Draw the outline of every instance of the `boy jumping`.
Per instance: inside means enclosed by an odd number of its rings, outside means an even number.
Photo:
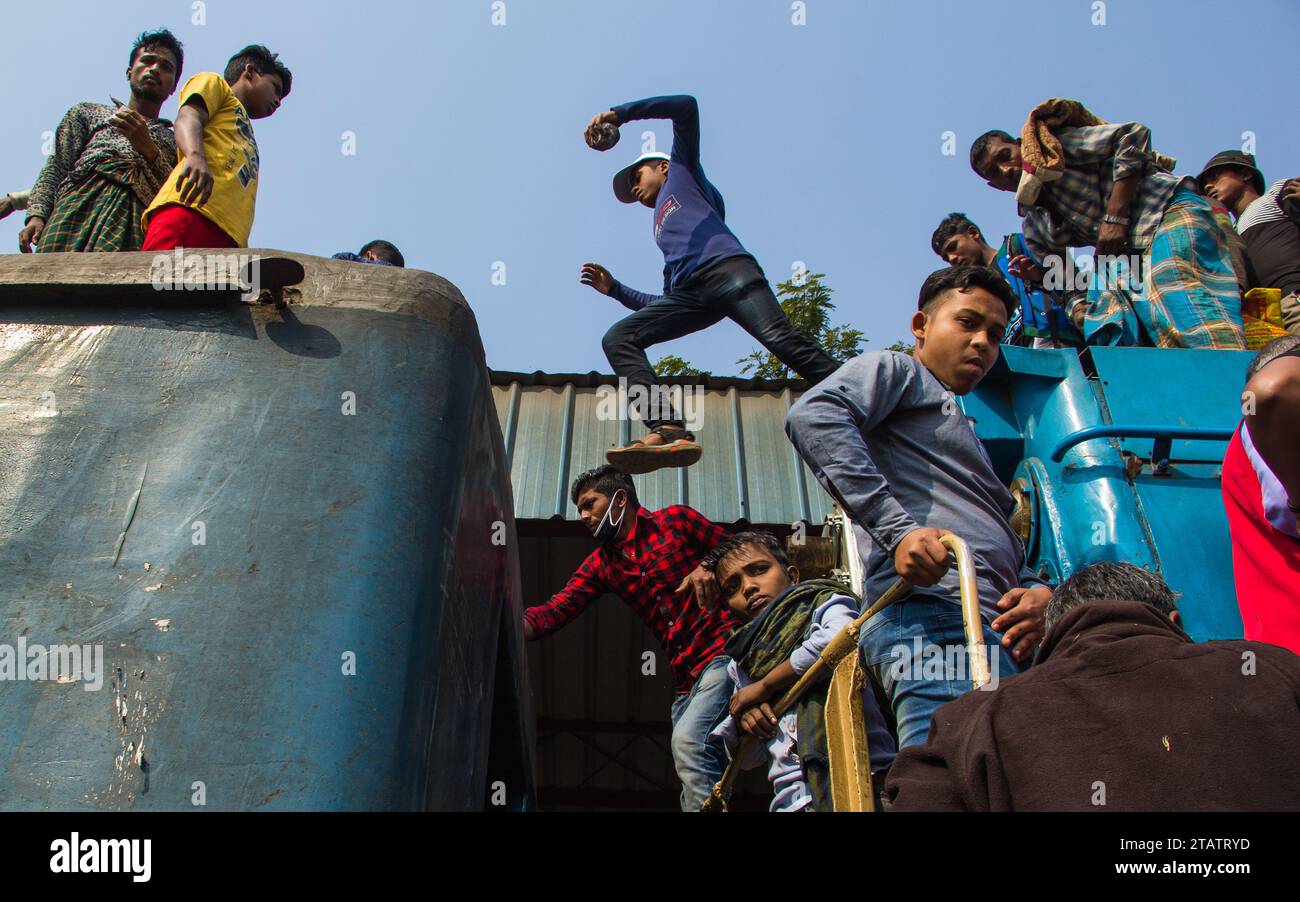
[[[1043,635],[1044,610],[1052,591],[1026,567],[1024,547],[1008,521],[1014,504],[955,397],[969,393],[995,364],[1014,299],[1001,274],[985,266],[957,265],[934,272],[924,283],[910,329],[916,340],[915,358],[895,351],[870,352],[853,359],[820,386],[804,394],[786,416],[786,431],[819,481],[851,517],[865,567],[864,600],[874,602],[899,575],[915,587],[907,597],[883,610],[864,625],[860,642],[864,663],[894,706],[899,748],[925,742],[934,710],[972,688],[970,674],[958,672],[948,651],[965,643],[956,575],[940,537],[950,530],[967,542],[974,558],[991,673],[997,678],[1018,673]],[[944,650],[945,668],[930,667],[934,647]]]
[[[176,248],[246,248],[254,217],[260,159],[250,120],[271,117],[291,90],[292,74],[266,47],[255,45],[242,49],[228,63],[223,77],[211,71],[192,76],[181,90],[175,132],[179,161],[142,217],[146,233],[143,251],[169,250]]]
[[[726,538],[705,560],[711,563],[725,603],[746,626],[734,633],[725,648],[731,659],[727,671],[738,688],[729,705],[731,716],[713,731],[735,755],[741,732],[762,737],[769,761],[768,776],[773,788],[772,812],[830,810],[828,758],[822,721],[826,692],[825,682],[812,686],[778,721],[771,706],[813,665],[838,633],[858,615],[859,601],[833,580],[800,581],[799,570],[791,564],[782,544],[770,533],[751,530]],[[895,756],[895,741],[869,686],[862,696],[874,787],[884,787],[883,775]],[[747,754],[740,767],[755,767],[764,756]],[[752,753],[764,750],[751,744]]]
[[[729,316],[798,375],[814,385],[836,370],[840,363],[793,326],[780,307],[761,268],[726,225],[724,200],[705,175],[700,162],[699,112],[695,98],[684,95],[652,98],[618,106],[594,117],[587,127],[588,143],[594,145],[603,124],[619,125],[639,119],[668,118],[674,123],[672,154],[646,153],[613,176],[615,198],[626,204],[638,202],[655,210],[653,222],[655,240],[665,257],[663,296],[653,296],[621,285],[602,265],[585,263],[580,281],[637,312],[613,325],[603,338],[603,347],[615,374],[652,398],[663,397],[662,391],[652,391],[657,379],[645,352],[648,347],[702,330]],[[651,432],[642,439],[607,452],[607,461],[630,473],[644,473],[664,467],[688,466],[698,460],[702,451],[671,404],[665,409],[641,414]]]

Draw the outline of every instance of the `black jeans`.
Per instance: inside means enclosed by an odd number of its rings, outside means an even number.
[[[794,327],[780,307],[763,271],[751,256],[738,256],[714,263],[696,273],[676,289],[613,325],[603,338],[602,345],[616,376],[627,378],[628,387],[641,386],[647,391],[658,382],[644,349],[702,330],[727,317],[737,323],[794,372],[814,385],[836,371],[841,365],[818,345]],[[683,425],[675,409],[670,418],[646,419],[647,426]]]

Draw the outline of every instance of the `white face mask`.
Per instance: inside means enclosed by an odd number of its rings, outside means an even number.
[[[615,492],[605,513],[595,531],[594,536],[600,543],[608,542],[617,536],[626,511],[626,493],[620,490]],[[613,520],[611,516],[614,510],[617,498],[620,493],[624,494],[624,505],[620,508],[617,521]]]

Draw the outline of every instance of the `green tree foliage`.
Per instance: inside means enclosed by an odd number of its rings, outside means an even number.
[[[800,332],[811,337],[835,359],[845,361],[861,353],[861,347],[865,340],[862,331],[843,325],[831,325],[830,315],[835,306],[831,299],[832,289],[822,281],[825,277],[825,273],[812,273],[778,284],[777,295],[782,308],[792,323]],[[772,354],[764,350],[757,350],[737,361],[743,373],[766,379],[783,379],[793,377],[793,373]]]
[[[908,344],[901,342],[896,342],[888,347],[887,350],[901,352],[910,356],[914,356],[915,348],[915,344]]]
[[[712,375],[709,371],[703,371],[693,367],[681,357],[674,355],[666,355],[653,365],[654,372],[659,376],[668,377],[678,376],[699,377],[706,377]]]

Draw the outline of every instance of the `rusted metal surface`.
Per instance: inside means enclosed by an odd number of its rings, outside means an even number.
[[[0,685],[0,807],[13,809],[251,809],[465,809],[485,806],[494,782],[512,808],[532,805],[532,742],[522,645],[517,550],[507,465],[474,317],[454,285],[427,273],[275,253],[302,261],[308,275],[281,306],[244,301],[228,287],[192,292],[154,290],[151,254],[0,256],[0,678],[4,646],[71,644],[101,649],[102,683],[7,677]]]

